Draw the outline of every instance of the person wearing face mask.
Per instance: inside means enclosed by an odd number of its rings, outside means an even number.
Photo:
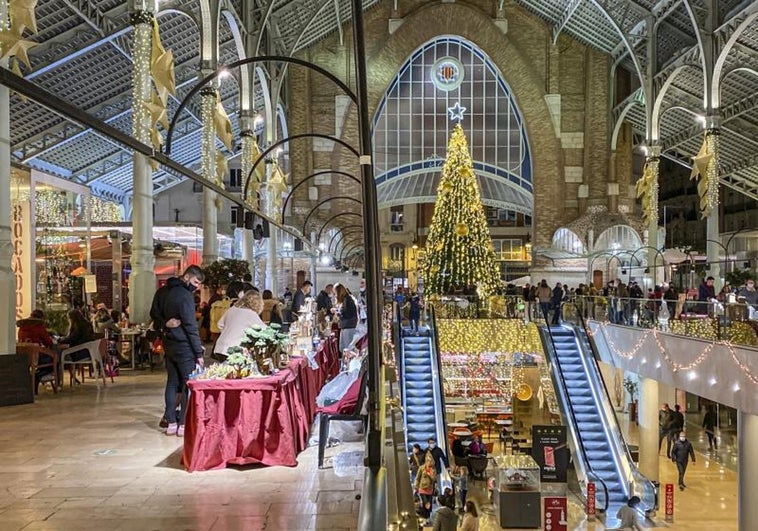
[[[672,449],[671,455],[672,461],[676,463],[679,475],[678,478],[678,482],[680,490],[684,490],[686,486],[684,483],[684,477],[690,458],[693,464],[696,462],[694,450],[692,444],[688,441],[684,432],[681,432],[678,439]]]
[[[435,470],[438,475],[441,471],[441,463],[444,463],[447,468],[449,463],[447,458],[442,450],[438,447],[434,438],[428,438],[428,446],[424,452],[431,455],[434,460]]]
[[[165,413],[168,424],[166,435],[184,436],[184,419],[186,414],[187,392],[186,382],[197,365],[203,366],[205,349],[201,342],[197,323],[193,293],[203,282],[205,275],[200,267],[193,265],[187,268],[181,277],[172,277],[155,294],[151,308],[150,315],[153,320],[155,330],[161,335],[164,345],[167,374],[165,397],[166,409]],[[181,409],[177,418],[176,405],[177,393],[181,393]]]

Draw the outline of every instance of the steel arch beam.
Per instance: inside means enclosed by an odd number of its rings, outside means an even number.
[[[227,65],[222,65],[213,72],[201,80],[193,89],[189,91],[178,107],[172,119],[166,136],[165,153],[170,156],[174,129],[179,117],[190,99],[199,92],[209,83],[217,79],[222,72],[228,72],[249,64],[274,61],[295,64],[315,71],[326,77],[333,82],[347,95],[348,95],[356,106],[358,105],[357,96],[346,84],[333,74],[322,68],[307,61],[291,57],[272,55],[265,55],[242,59]]]
[[[289,201],[296,190],[303,184],[318,176],[331,174],[335,174],[345,176],[360,184],[360,180],[353,175],[346,172],[335,170],[325,170],[316,172],[309,175],[292,187],[292,188],[283,203],[281,215],[282,224],[284,221],[285,212]]]
[[[301,133],[284,138],[276,142],[263,151],[252,165],[250,171],[246,177],[243,192],[245,198],[247,196],[250,180],[260,162],[265,160],[266,156],[278,147],[293,140],[296,140],[304,138],[321,138],[330,140],[338,143],[348,149],[357,157],[359,157],[358,151],[344,140],[329,135],[317,133]]]
[[[302,233],[305,234],[305,230],[307,226],[308,221],[310,217],[319,207],[321,205],[333,199],[348,199],[360,204],[361,203],[357,199],[344,196],[338,196],[324,200],[316,205],[308,214],[304,224]],[[336,214],[327,220],[321,228],[318,235],[317,242],[319,241],[323,230],[330,222],[339,217],[350,215],[362,218],[362,214],[350,211],[341,212]]]
[[[339,243],[343,241],[345,237],[352,234],[353,235],[357,232],[362,232],[364,229],[362,225],[357,224],[353,224],[337,228],[338,232],[332,237],[327,245],[327,252],[332,252],[332,247],[334,244],[334,251],[336,251]]]

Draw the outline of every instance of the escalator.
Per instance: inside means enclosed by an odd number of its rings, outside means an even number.
[[[597,490],[597,507],[604,508],[611,517],[633,495],[639,496],[647,507],[652,508],[655,503],[655,495],[652,483],[640,474],[632,460],[619,426],[598,366],[588,347],[589,343],[581,328],[565,324],[561,326],[541,326],[540,334],[551,363],[551,371],[558,399],[571,434],[578,477],[585,491],[587,482],[595,482]]]
[[[436,352],[434,338],[430,327],[421,327],[418,335],[412,334],[409,328],[402,329],[401,346],[401,354],[403,378],[403,391],[406,433],[406,437],[409,447],[417,443],[424,449],[429,438],[433,436],[444,449],[444,437],[440,440],[440,433],[444,435],[444,426],[441,425],[444,415],[439,394],[439,375],[438,356]]]

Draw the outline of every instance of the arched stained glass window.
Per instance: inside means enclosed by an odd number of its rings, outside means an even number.
[[[455,122],[451,121],[451,110],[465,109],[462,122],[468,138],[485,205],[512,210],[528,215],[532,215],[533,195],[530,153],[522,116],[501,73],[484,53],[472,43],[458,37],[444,36],[427,43],[414,52],[397,74],[380,104],[374,119],[374,159],[380,207],[421,202],[434,202],[449,136]]]

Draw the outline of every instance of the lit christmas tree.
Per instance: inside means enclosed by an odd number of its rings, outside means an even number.
[[[466,137],[460,123],[455,126],[448,145],[447,155],[437,193],[437,200],[425,248],[426,254],[422,269],[425,293],[429,295],[443,295],[475,286],[480,296],[490,296],[500,284],[499,272],[495,259],[493,247]]]

